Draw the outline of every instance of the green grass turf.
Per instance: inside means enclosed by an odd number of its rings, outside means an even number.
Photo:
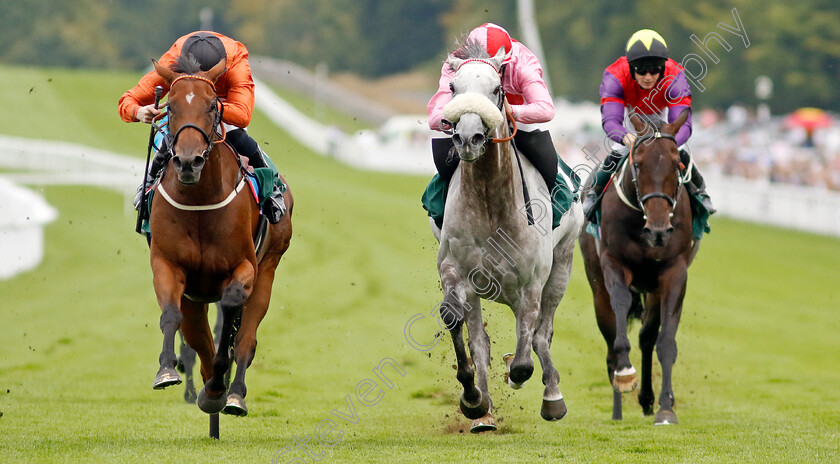
[[[293,243],[280,265],[269,312],[260,329],[257,356],[248,375],[248,417],[221,417],[221,441],[207,439],[207,416],[183,401],[181,387],[152,391],[161,338],[145,242],[133,232],[134,216],[125,212],[126,198],[108,191],[83,187],[39,187],[61,216],[46,228],[45,260],[37,269],[0,283],[3,306],[0,316],[0,462],[270,462],[281,448],[291,447],[277,462],[307,457],[296,443],[308,439],[309,453],[325,462],[744,462],[836,462],[840,456],[840,374],[837,369],[840,288],[836,284],[840,240],[716,218],[690,273],[688,293],[678,338],[680,352],[673,377],[680,425],[654,428],[651,417],[643,418],[633,393],[625,396],[625,421],[610,421],[611,393],[605,370],[605,346],[595,324],[591,296],[578,255],[568,292],[556,315],[553,351],[570,414],[558,423],[546,423],[538,416],[542,392],[540,367],[521,391],[512,391],[504,384],[502,354],[513,349],[513,317],[506,307],[484,304],[492,346],[491,386],[500,432],[478,436],[462,432],[467,421],[458,414],[454,358],[448,337],[426,354],[414,349],[404,340],[404,327],[414,314],[431,312],[441,297],[435,266],[436,245],[418,200],[427,178],[361,172],[308,153],[258,113],[250,129],[290,181],[296,200]],[[116,99],[139,75],[0,68],[0,79],[24,93],[2,92],[0,103],[20,109],[13,118],[4,113],[4,133],[66,140],[144,156],[148,126],[123,124],[116,116]],[[405,372],[404,378],[387,367],[383,371],[393,383],[376,405],[362,406],[354,392],[363,379],[377,379],[372,371],[385,357],[395,360]],[[316,443],[316,425],[331,417],[340,429],[324,436],[340,442],[331,447]],[[429,317],[416,323],[412,333],[418,341],[431,340],[437,328]],[[334,409],[348,414],[347,396],[355,408],[354,424],[330,414]],[[636,323],[632,331],[634,364],[639,365]]]

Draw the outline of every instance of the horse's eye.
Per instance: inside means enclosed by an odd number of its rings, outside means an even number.
[[[502,90],[502,86],[500,85],[496,87],[493,92],[494,95],[498,95],[500,94]]]
[[[454,86],[450,81],[449,86],[450,92],[454,94],[455,92]]]

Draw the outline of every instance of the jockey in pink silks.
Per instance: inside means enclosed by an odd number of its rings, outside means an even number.
[[[553,192],[556,182],[559,159],[548,131],[539,130],[539,124],[549,122],[554,118],[555,110],[542,73],[542,66],[534,53],[521,43],[511,38],[505,29],[493,23],[486,23],[470,31],[467,41],[476,41],[485,46],[490,57],[496,56],[500,48],[505,50],[505,58],[500,71],[501,83],[517,127],[517,133],[514,139],[514,148],[535,166],[545,181],[549,192]],[[449,181],[458,164],[458,156],[448,156],[452,143],[451,138],[433,139],[433,152],[438,173],[432,180],[423,197],[424,207],[440,228],[442,222],[444,201]],[[450,83],[456,72],[444,61],[437,91],[428,103],[428,123],[432,130],[447,131],[452,128],[443,116],[443,108],[452,98]]]

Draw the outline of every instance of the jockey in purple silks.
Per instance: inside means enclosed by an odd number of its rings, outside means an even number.
[[[682,67],[675,61],[669,58],[669,51],[663,38],[653,30],[643,29],[633,34],[627,43],[625,54],[605,69],[600,88],[602,125],[609,138],[614,141],[613,150],[605,159],[594,177],[591,188],[587,190],[583,203],[584,213],[588,220],[593,220],[605,187],[622,158],[628,154],[636,137],[635,133],[627,130],[622,123],[630,110],[643,116],[666,119],[668,123],[673,123],[683,110],[691,111],[691,92]],[[711,215],[715,210],[706,191],[703,179],[684,147],[692,131],[690,113],[689,118],[675,136],[683,166],[692,166],[691,181],[686,184],[687,190],[700,200]]]
[[[490,57],[495,56],[501,48],[505,51],[504,61],[499,71],[503,90],[517,126],[517,133],[513,141],[515,148],[535,166],[545,181],[549,192],[555,187],[559,159],[548,132],[539,129],[537,124],[551,121],[554,117],[555,109],[542,74],[542,67],[536,55],[521,43],[511,38],[505,29],[493,23],[485,23],[471,31],[467,39],[484,44]],[[428,104],[428,122],[431,130],[448,131],[451,127],[443,117],[443,107],[453,98],[450,84],[455,72],[446,61],[442,66],[438,89]],[[439,174],[432,181],[424,196],[445,195],[446,187],[457,166],[458,159],[447,156],[452,145],[451,138],[433,139],[433,150]],[[444,213],[429,210],[429,214],[439,225]]]

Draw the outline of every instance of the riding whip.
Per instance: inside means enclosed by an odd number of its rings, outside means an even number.
[[[140,205],[137,218],[136,227],[136,233],[141,233],[142,222],[143,218],[143,210],[146,206],[146,197],[147,181],[151,151],[154,144],[155,131],[156,127],[153,123],[150,132],[145,168],[142,174],[143,180]],[[154,109],[158,109],[163,90],[162,86],[155,86],[155,92]]]

